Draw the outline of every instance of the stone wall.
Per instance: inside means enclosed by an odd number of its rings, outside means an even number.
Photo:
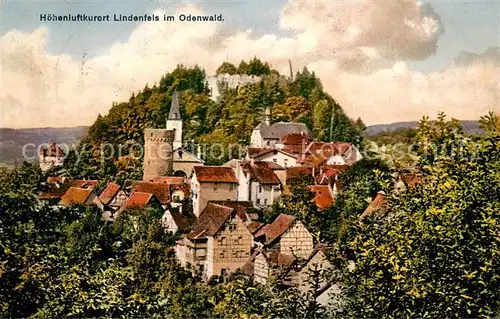
[[[172,174],[173,168],[173,150],[174,132],[166,129],[146,129],[144,135],[145,142],[144,149],[144,160],[143,165],[144,171],[143,176],[143,180],[148,180],[153,177],[164,176],[168,176]]]
[[[257,76],[242,75],[234,74],[236,75],[223,74],[219,74],[221,75],[207,77],[206,81],[207,81],[211,93],[210,98],[215,101],[220,94],[218,88],[218,82],[228,83],[227,84],[229,88],[236,88],[237,86],[251,83],[255,83],[259,82],[261,78]]]
[[[193,189],[193,194],[197,198],[193,198],[194,208],[194,214],[198,217],[203,210],[206,206],[209,201],[216,200],[220,201],[223,200],[237,200],[237,196],[238,184],[234,183],[211,183],[207,182],[201,183],[195,182],[196,186]]]

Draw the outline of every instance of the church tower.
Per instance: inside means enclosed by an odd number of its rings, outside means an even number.
[[[174,91],[173,95],[170,109],[168,117],[166,123],[166,129],[169,130],[174,131],[174,135],[173,148],[174,150],[182,147],[182,122],[179,105],[178,96],[178,92]]]

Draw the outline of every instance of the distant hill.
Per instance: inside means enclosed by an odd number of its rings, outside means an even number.
[[[45,143],[51,143],[66,144],[71,146],[87,134],[88,127],[80,126],[81,127],[58,128],[44,128],[22,129],[14,129],[0,128],[0,163],[9,166],[13,166],[22,163],[24,159],[23,152],[23,148],[26,144],[26,152],[27,157],[33,157],[37,156],[37,150],[39,146]],[[35,145],[28,145],[31,143]]]
[[[11,166],[22,163],[24,159],[23,152],[23,146],[32,143],[37,146],[26,146],[26,156],[31,157],[37,156],[36,151],[39,145],[46,143],[54,143],[72,145],[78,142],[87,133],[88,127],[83,126],[78,127],[56,128],[11,129],[0,128],[0,166]],[[399,122],[388,124],[382,124],[367,126],[366,133],[367,136],[375,136],[384,132],[393,132],[397,130],[408,128],[417,128],[418,122],[414,121],[412,122]],[[481,133],[482,131],[478,125],[478,121],[461,121],[466,132],[471,133]]]
[[[382,124],[367,126],[365,133],[368,137],[375,136],[381,133],[386,132],[393,132],[397,130],[412,128],[418,128],[418,121],[413,121],[411,122],[399,122],[388,124]],[[482,133],[482,130],[479,128],[478,121],[461,121],[462,125],[466,133],[473,134]]]

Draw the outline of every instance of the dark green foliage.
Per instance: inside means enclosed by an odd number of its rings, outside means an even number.
[[[295,121],[306,123],[322,141],[333,140],[359,143],[363,134],[362,123],[349,119],[338,105],[323,89],[319,79],[305,68],[292,82],[271,69],[268,63],[255,57],[248,62],[242,61],[237,69],[231,64],[225,61],[218,69],[217,73],[242,74],[259,76],[263,79],[259,83],[244,85],[232,90],[221,82],[219,90],[221,94],[217,101],[212,101],[209,97],[205,81],[205,71],[197,67],[187,67],[180,65],[171,72],[165,75],[152,88],[146,85],[144,89],[132,95],[128,102],[114,103],[107,115],[99,115],[78,147],[70,152],[61,173],[73,178],[92,178],[104,180],[115,180],[121,183],[128,179],[140,179],[142,175],[142,154],[141,149],[144,143],[143,133],[145,128],[164,128],[166,119],[170,107],[172,93],[176,90],[180,92],[181,115],[183,119],[183,135],[185,144],[204,143],[205,150],[220,142],[224,149],[220,157],[216,151],[203,154],[207,164],[214,165],[224,163],[229,159],[243,156],[244,146],[248,144],[252,130],[263,118],[264,110],[268,107],[274,107],[277,111],[274,120]]]
[[[209,318],[273,317],[292,318],[296,316],[308,317],[320,310],[309,303],[301,299],[296,291],[280,292],[273,286],[257,286],[241,276],[235,275],[227,281],[212,285],[207,285],[201,281],[198,275],[180,267],[176,260],[173,246],[178,238],[165,233],[156,209],[123,211],[114,223],[102,220],[100,211],[94,207],[74,206],[66,208],[57,208],[39,203],[33,192],[38,188],[38,181],[32,177],[41,172],[35,167],[26,165],[19,170],[1,172],[0,177],[2,191],[0,195],[0,317],[143,317],[166,318]]]
[[[346,298],[349,315],[357,317],[464,317],[489,317],[497,315],[500,309],[498,286],[500,285],[500,263],[498,258],[500,231],[498,220],[500,208],[500,139],[498,135],[472,140],[464,135],[454,121],[446,122],[442,115],[434,125],[429,125],[425,118],[417,132],[422,146],[419,164],[424,181],[416,187],[389,196],[390,219],[369,218],[361,224],[353,218],[350,224],[349,235],[343,242],[346,246],[344,250],[357,262],[354,271],[346,276]],[[428,150],[438,149],[443,151],[433,152]]]
[[[216,71],[216,75],[225,74],[233,75],[237,73],[238,71],[238,70],[233,64],[228,62],[224,62],[218,67]]]

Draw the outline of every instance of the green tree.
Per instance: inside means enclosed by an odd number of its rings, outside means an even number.
[[[500,116],[492,111],[491,111],[487,113],[489,114],[480,117],[479,124],[480,128],[489,133],[500,134]]]
[[[432,317],[489,317],[497,315],[500,310],[500,296],[497,288],[500,284],[500,264],[498,256],[500,241],[500,227],[497,219],[500,208],[500,153],[500,136],[484,137],[475,144],[463,134],[457,133],[454,123],[446,124],[441,118],[431,129],[427,121],[423,119],[421,136],[451,145],[464,145],[460,157],[453,153],[442,154],[424,167],[424,181],[415,188],[389,196],[390,219],[378,220],[375,216],[362,223],[353,223],[354,235],[348,245],[356,259],[356,267],[346,278],[347,308],[350,316]]]
[[[238,71],[238,69],[231,63],[227,62],[223,62],[217,69],[216,71],[216,75],[225,74],[235,75]]]

